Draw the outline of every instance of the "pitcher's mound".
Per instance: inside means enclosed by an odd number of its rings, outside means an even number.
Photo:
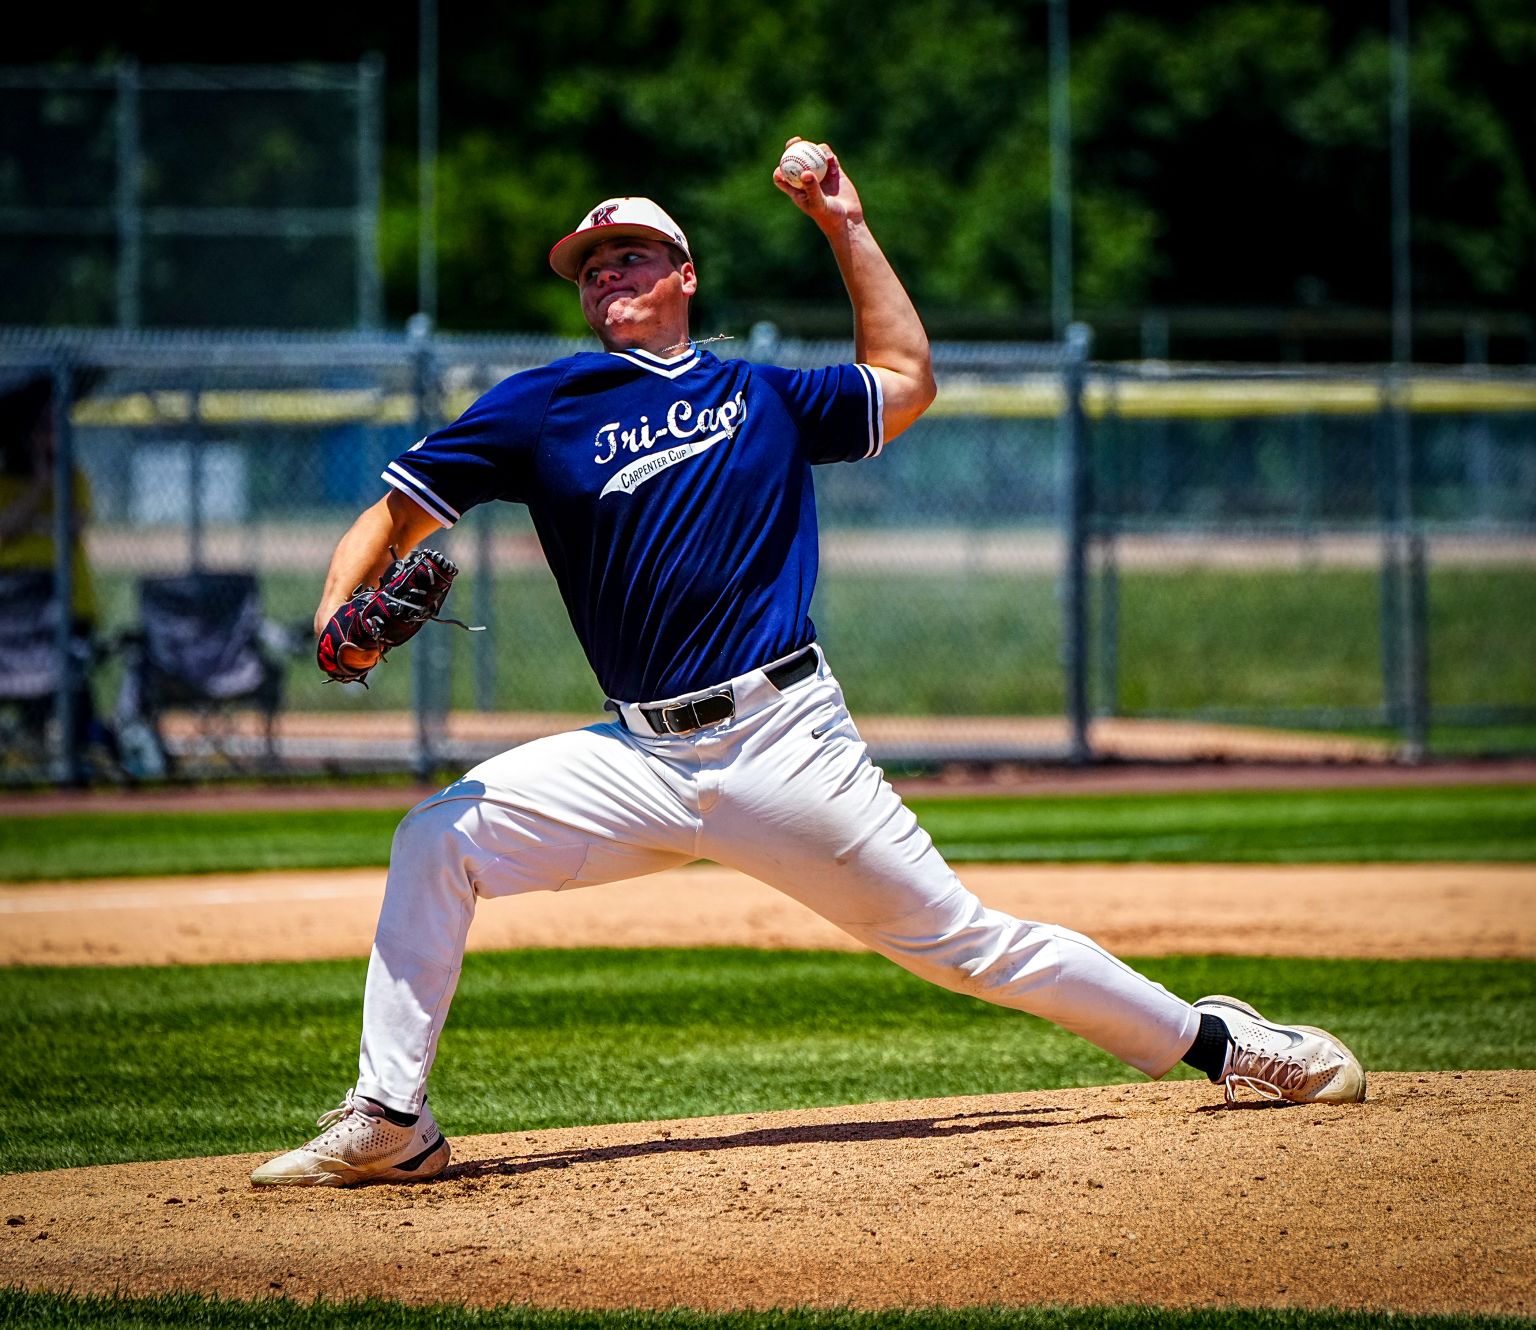
[[[740,1307],[1111,1303],[1361,1307],[1530,1314],[1536,1303],[1536,1072],[1378,1073],[1364,1106],[1227,1108],[1206,1083],[1143,1084],[460,1138],[451,1170],[434,1184],[253,1192],[245,1178],[259,1155],[67,1170],[6,1178],[6,1282],[76,1292],[195,1290],[234,1296],[348,1297],[573,1307]]]

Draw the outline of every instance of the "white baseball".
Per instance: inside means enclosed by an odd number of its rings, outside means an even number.
[[[808,141],[799,141],[786,149],[780,160],[779,167],[787,183],[797,187],[801,184],[803,172],[810,171],[817,181],[821,181],[825,175],[829,160],[818,146]]]

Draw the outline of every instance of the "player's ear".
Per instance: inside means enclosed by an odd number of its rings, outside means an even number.
[[[684,294],[691,297],[696,292],[697,286],[696,270],[692,261],[686,261],[678,268],[682,281],[682,290]]]

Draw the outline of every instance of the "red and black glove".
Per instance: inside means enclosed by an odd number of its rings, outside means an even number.
[[[364,682],[371,669],[389,650],[411,639],[427,621],[437,619],[458,571],[455,564],[438,551],[419,549],[391,564],[375,587],[359,587],[328,621],[317,642],[317,658],[320,669],[334,682]],[[362,669],[343,662],[343,648],[349,646],[367,653],[379,652],[378,658]]]

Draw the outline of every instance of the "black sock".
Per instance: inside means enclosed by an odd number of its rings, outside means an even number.
[[[371,1098],[364,1096],[368,1103],[377,1107],[384,1118],[394,1125],[404,1127],[414,1126],[420,1115],[407,1113],[393,1109]]]
[[[1202,1012],[1200,1028],[1194,1041],[1182,1059],[1183,1062],[1205,1073],[1212,1082],[1219,1080],[1225,1064],[1230,1038],[1228,1027],[1220,1018],[1208,1012]]]

